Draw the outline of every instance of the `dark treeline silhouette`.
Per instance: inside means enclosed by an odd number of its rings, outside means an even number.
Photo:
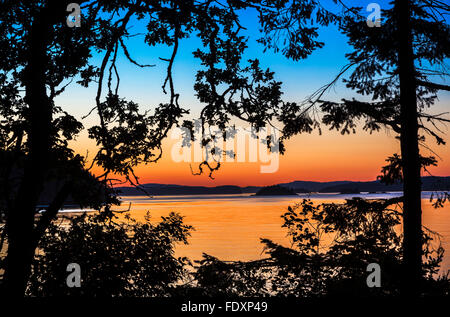
[[[449,90],[448,86],[433,81],[433,76],[449,77],[444,64],[449,55],[448,5],[438,0],[394,0],[382,14],[381,27],[369,28],[360,8],[348,7],[344,1],[336,0],[338,14],[325,9],[320,1],[254,0],[194,1],[78,1],[83,11],[82,26],[70,28],[66,23],[68,1],[50,0],[46,1],[2,1],[0,13],[0,136],[1,182],[0,219],[3,223],[0,248],[7,255],[1,262],[2,273],[1,288],[7,296],[21,297],[29,285],[33,294],[50,294],[44,289],[31,285],[30,274],[40,282],[47,280],[55,262],[64,260],[57,253],[67,254],[52,223],[69,195],[81,206],[91,206],[101,211],[106,219],[111,219],[111,206],[118,203],[112,186],[120,184],[117,177],[136,186],[140,182],[133,169],[136,165],[157,161],[162,155],[161,143],[172,127],[179,126],[191,131],[199,127],[203,133],[216,126],[223,134],[234,117],[247,122],[257,129],[276,122],[282,126],[282,137],[278,140],[268,137],[267,144],[270,149],[276,143],[284,154],[283,141],[299,133],[310,132],[324,124],[345,133],[355,131],[358,119],[365,120],[364,129],[371,131],[389,126],[399,137],[401,154],[390,157],[381,178],[385,182],[403,181],[404,197],[377,203],[377,215],[393,204],[402,203],[404,239],[397,238],[390,227],[397,221],[392,214],[376,217],[380,222],[367,224],[364,215],[374,216],[373,206],[367,202],[346,206],[362,214],[344,212],[341,219],[328,219],[326,206],[320,217],[339,224],[329,229],[345,237],[350,223],[364,226],[354,238],[355,246],[336,244],[325,257],[336,263],[343,279],[351,279],[369,259],[361,256],[389,252],[395,260],[392,266],[400,276],[404,294],[415,295],[423,292],[437,261],[421,263],[429,240],[423,233],[421,222],[421,170],[436,163],[436,159],[419,154],[419,144],[425,145],[425,135],[433,137],[440,144],[445,143],[436,124],[449,122],[445,117],[427,114],[426,109],[435,102],[437,90]],[[243,10],[256,10],[262,32],[259,41],[265,49],[272,49],[295,61],[305,58],[325,44],[317,40],[319,27],[335,23],[348,38],[355,50],[347,56],[349,63],[330,85],[325,86],[303,103],[283,102],[280,84],[270,70],[261,69],[258,59],[242,61],[247,39],[240,34],[244,26],[237,13]],[[168,98],[149,111],[119,95],[120,73],[117,63],[119,52],[137,67],[153,67],[135,60],[127,47],[129,24],[133,18],[147,25],[144,41],[150,46],[165,45],[172,48],[171,55],[160,59],[168,64],[162,89]],[[89,137],[96,141],[98,150],[93,157],[84,157],[70,149],[69,142],[85,127],[54,100],[75,77],[82,86],[97,85],[93,112],[98,115],[98,124],[88,128]],[[174,83],[173,68],[181,40],[196,35],[202,43],[193,53],[201,64],[193,85],[198,99],[203,105],[199,122],[185,119],[190,110],[179,103],[179,94]],[[168,285],[176,280],[183,264],[171,256],[173,241],[184,241],[187,228],[177,222],[175,226],[149,227],[134,227],[130,230],[146,230],[143,239],[157,239],[160,233],[165,243],[153,247],[167,258],[160,264],[175,268],[174,276],[164,276],[164,269],[153,285]],[[294,253],[286,249],[296,262],[298,257],[313,265],[307,273],[294,264],[283,274],[313,280],[320,277],[325,283],[312,284],[308,292],[319,294],[330,289],[328,276],[321,277],[319,268],[334,266],[322,263],[323,254],[309,258],[309,245],[316,243],[314,239]],[[372,96],[373,103],[345,99],[340,103],[321,100],[325,93],[338,79],[351,71],[345,83],[359,94]],[[56,181],[61,184],[44,212],[38,214],[38,199],[47,182]],[[216,261],[208,257],[198,271],[197,281],[206,289],[211,280],[201,274],[212,274],[207,263]],[[206,161],[199,164],[200,172],[212,173],[220,167],[220,160],[212,164]],[[100,241],[110,234],[124,237],[124,229],[105,225],[106,236],[98,235]],[[38,246],[47,252],[40,258],[42,267],[32,265]],[[211,136],[204,135],[201,144],[217,153]],[[121,282],[135,279],[143,274],[125,270]],[[284,256],[277,247],[266,241],[271,257]],[[74,219],[71,227],[90,231],[83,217],[78,223]],[[101,64],[95,66],[91,58],[94,51],[102,54]],[[136,256],[136,242],[129,238],[129,256]],[[93,166],[100,166],[105,173],[94,177],[90,172]],[[241,276],[238,282],[251,293],[252,286]],[[303,205],[303,210],[319,213],[313,206]],[[149,286],[142,294],[158,294]],[[254,271],[242,270],[246,277],[255,275]],[[382,229],[378,236],[367,228]],[[152,259],[152,255],[138,253],[139,257]],[[314,115],[317,107],[324,114],[319,117]],[[350,267],[339,261],[352,259]],[[448,196],[441,196],[438,201],[443,203]],[[332,277],[337,271],[325,271]],[[377,238],[381,244],[370,245]],[[397,262],[404,267],[397,271]]]
[[[120,196],[132,196],[159,195],[198,195],[233,194],[256,193],[263,187],[259,186],[247,186],[243,187],[230,185],[209,187],[203,186],[192,186],[169,184],[153,184],[142,184],[136,187],[135,186],[117,187],[115,188]],[[402,191],[403,185],[400,180],[387,184],[380,180],[366,182],[346,181],[319,182],[309,181],[295,181],[276,185],[289,189],[297,193],[312,193],[316,192],[325,193],[340,193],[347,190],[354,189],[353,193],[366,192],[374,193],[375,192],[381,193],[383,192]],[[429,191],[433,192],[446,191],[450,190],[450,177],[425,176],[421,179],[423,191]]]
[[[273,186],[268,186],[264,187],[257,191],[255,195],[258,196],[262,196],[281,195],[296,195],[296,193],[292,190],[288,188],[283,187],[278,185],[271,185]]]

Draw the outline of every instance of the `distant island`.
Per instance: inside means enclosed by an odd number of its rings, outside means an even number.
[[[270,186],[267,186],[262,188],[256,192],[255,196],[272,196],[291,195],[297,195],[294,191],[288,188],[280,186],[281,185],[274,185]]]
[[[143,196],[148,194],[157,196],[160,195],[208,195],[231,194],[254,194],[267,187],[259,186],[251,186],[243,187],[232,185],[210,187],[204,186],[190,186],[170,184],[164,184],[150,183],[140,185],[137,187],[116,187],[119,196]],[[380,193],[398,191],[402,191],[402,183],[398,183],[387,185],[377,180],[364,182],[346,181],[317,182],[311,181],[295,181],[288,183],[275,184],[278,186],[288,190],[294,193],[339,193],[346,194],[369,193]],[[450,177],[440,177],[428,176],[422,178],[422,191],[450,191]]]
[[[356,188],[343,188],[340,192],[340,194],[359,194],[362,192]],[[378,193],[375,191],[376,192],[371,191],[373,192],[369,192],[372,193]]]

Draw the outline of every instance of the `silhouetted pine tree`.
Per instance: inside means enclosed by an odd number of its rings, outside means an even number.
[[[425,136],[434,138],[438,144],[445,144],[437,124],[449,122],[445,116],[429,114],[428,109],[434,104],[438,90],[450,90],[449,86],[434,82],[436,77],[444,78],[449,76],[446,62],[450,54],[450,29],[447,22],[450,6],[444,2],[432,0],[399,0],[390,2],[390,7],[382,11],[381,27],[369,27],[366,22],[366,17],[361,12],[362,8],[344,6],[345,11],[340,22],[340,28],[355,50],[347,55],[349,63],[338,77],[351,70],[351,75],[344,80],[347,86],[362,95],[372,96],[372,102],[345,99],[340,103],[319,101],[324,112],[323,122],[344,133],[354,130],[359,119],[365,119],[364,129],[369,131],[378,130],[383,126],[390,128],[397,133],[400,141],[401,155],[396,154],[388,159],[389,165],[383,168],[382,180],[391,182],[399,179],[403,181],[404,194],[403,199],[403,218],[404,240],[403,248],[404,270],[404,292],[418,295],[422,273],[422,241],[421,202],[421,168],[436,164],[435,157],[424,157],[419,154],[419,144],[425,145]],[[331,86],[326,86],[319,92],[319,96]],[[339,1],[343,6],[345,1]]]

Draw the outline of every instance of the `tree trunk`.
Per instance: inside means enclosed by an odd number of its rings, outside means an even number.
[[[398,56],[398,66],[400,85],[401,149],[402,165],[404,182],[403,185],[404,196],[403,205],[403,228],[404,232],[403,253],[404,268],[403,285],[403,294],[416,296],[419,294],[422,271],[422,241],[421,218],[421,171],[418,140],[418,117],[414,59],[412,42],[411,21],[411,9],[409,0],[397,0],[395,5],[398,24],[399,47]]]
[[[47,44],[51,35],[52,27],[48,18],[47,8],[44,8],[34,21],[31,27],[28,37],[29,52],[27,57],[28,63],[24,71],[24,82],[26,90],[25,100],[29,108],[29,119],[30,126],[28,132],[29,151],[24,168],[24,175],[12,209],[8,211],[7,219],[8,249],[4,279],[6,295],[12,297],[23,297],[31,268],[31,263],[34,255],[33,240],[33,228],[37,202],[44,183],[44,179],[48,166],[50,142],[50,133],[52,118],[52,103],[47,95],[46,86]]]

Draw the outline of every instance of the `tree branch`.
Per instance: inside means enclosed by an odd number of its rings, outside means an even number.
[[[33,239],[34,247],[37,247],[40,239],[51,222],[53,218],[54,219],[66,200],[72,189],[72,182],[66,182],[58,193],[55,198],[46,210],[46,211],[42,213],[36,226],[33,233]]]
[[[417,80],[417,82],[419,85],[433,89],[441,90],[450,91],[450,86],[442,84],[432,83],[434,82],[429,82],[421,80]]]

